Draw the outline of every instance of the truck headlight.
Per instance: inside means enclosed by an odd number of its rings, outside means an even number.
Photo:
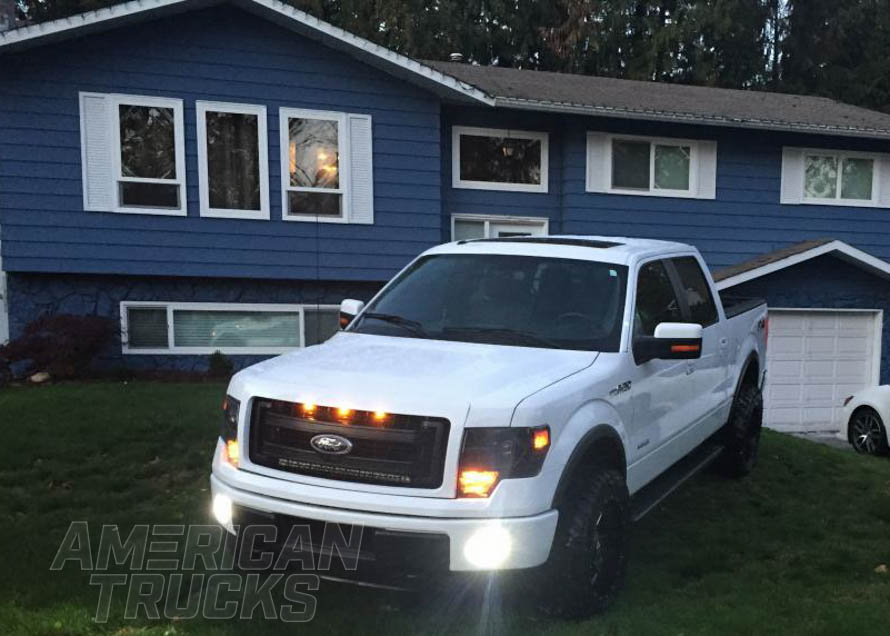
[[[225,447],[224,459],[232,466],[237,468],[239,461],[240,451],[237,436],[239,420],[240,406],[240,401],[227,395],[223,403],[223,418],[220,435],[224,443]]]
[[[548,426],[532,428],[473,428],[465,430],[459,465],[458,486],[458,497],[488,497],[501,479],[535,477],[540,471],[550,445],[550,432]]]

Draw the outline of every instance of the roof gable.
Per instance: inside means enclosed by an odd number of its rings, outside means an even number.
[[[713,274],[718,290],[723,290],[810,260],[826,254],[831,254],[879,277],[890,279],[890,264],[842,241],[825,238],[797,243],[737,265],[715,271]]]
[[[226,3],[234,5],[337,50],[343,51],[368,64],[449,99],[471,103],[493,105],[494,101],[484,91],[424,64],[341,29],[277,0],[132,0],[122,4],[23,27],[0,33],[0,52],[22,50],[52,42],[99,32],[142,21]]]

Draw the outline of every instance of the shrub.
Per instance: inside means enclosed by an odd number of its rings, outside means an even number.
[[[53,378],[71,378],[85,375],[89,372],[96,357],[113,338],[115,332],[113,320],[104,317],[60,314],[43,316],[27,324],[21,337],[15,339],[0,348],[0,358],[5,359],[8,364],[27,363],[28,372],[47,371]]]
[[[215,378],[227,378],[231,376],[234,369],[234,365],[230,358],[229,358],[220,351],[215,351],[209,358],[208,376]]]

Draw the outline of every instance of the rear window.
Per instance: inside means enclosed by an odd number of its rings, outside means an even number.
[[[717,309],[706,278],[697,260],[692,256],[672,259],[673,264],[680,278],[681,286],[684,290],[690,314],[690,320],[695,323],[700,323],[704,328],[718,321]]]

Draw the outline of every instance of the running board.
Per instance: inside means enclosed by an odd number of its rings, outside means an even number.
[[[677,462],[661,475],[634,494],[631,503],[631,513],[633,521],[638,521],[658,505],[683,484],[711,464],[723,451],[723,447],[713,442],[705,442],[685,457]]]

